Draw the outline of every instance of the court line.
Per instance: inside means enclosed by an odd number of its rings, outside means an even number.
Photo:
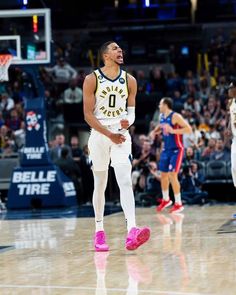
[[[51,289],[59,289],[78,290],[83,290],[102,291],[107,290],[105,291],[115,292],[119,291],[121,292],[125,292],[129,289],[127,288],[100,288],[88,287],[68,286],[55,286],[57,285],[52,286],[34,285],[12,285],[8,284],[4,285],[5,284],[0,284],[0,288],[11,288],[20,289],[20,288],[24,289],[24,288],[28,289],[32,288]],[[139,294],[140,293],[159,294],[163,294],[182,295],[214,295],[210,293],[196,293],[184,292],[172,291],[168,291],[150,290],[138,289]],[[136,289],[133,291],[137,291]],[[131,289],[128,290],[132,291]]]

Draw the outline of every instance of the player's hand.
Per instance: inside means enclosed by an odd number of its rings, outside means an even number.
[[[168,133],[173,134],[174,133],[174,129],[168,124],[165,124],[164,128],[164,132],[168,134]]]
[[[161,125],[159,125],[161,124],[157,125],[153,131],[156,135],[160,134],[162,131]]]
[[[116,144],[123,144],[121,143],[125,142],[126,138],[124,135],[116,133],[112,133],[109,138],[112,139],[110,140]]]
[[[128,129],[129,127],[129,121],[127,119],[123,119],[120,121],[121,129]]]

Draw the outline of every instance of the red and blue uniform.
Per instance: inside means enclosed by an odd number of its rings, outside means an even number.
[[[172,118],[175,112],[171,112],[166,118],[163,113],[160,116],[160,124],[162,129],[163,141],[164,143],[160,158],[159,169],[163,172],[179,172],[182,163],[184,152],[184,148],[183,144],[182,135],[180,134],[171,134],[166,131],[166,125],[170,125],[173,129],[178,129],[181,127],[177,124],[173,124],[172,122]]]

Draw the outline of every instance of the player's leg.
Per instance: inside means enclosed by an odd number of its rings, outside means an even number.
[[[131,141],[130,136],[127,131],[126,137],[126,141],[122,144],[118,145],[113,144],[111,150],[111,164],[114,168],[115,173],[117,182],[120,190],[120,200],[122,208],[123,209],[127,224],[128,235],[126,241],[126,248],[129,250],[133,250],[137,248],[149,239],[150,235],[150,229],[146,227],[142,228],[136,228],[135,207],[135,203],[133,190],[132,185],[131,173],[132,167],[131,162],[132,158],[131,153]]]
[[[236,143],[234,140],[231,146],[231,169],[232,177],[235,189],[236,187]]]
[[[175,201],[173,208],[171,208],[170,213],[177,213],[183,211],[184,208],[182,204],[181,197],[181,189],[178,177],[178,174],[182,163],[184,151],[183,149],[180,149],[175,152],[173,152],[173,153],[170,160],[169,173],[170,180],[172,188],[174,193]]]
[[[108,139],[103,135],[93,130],[91,133],[88,143],[89,153],[90,151],[89,157],[91,162],[94,179],[93,204],[94,211],[95,215],[95,230],[94,245],[96,251],[107,251],[109,248],[106,242],[106,236],[104,230],[104,220],[103,222],[104,217],[105,197],[105,190],[107,185],[108,173],[108,167],[110,159],[109,145],[110,143]]]
[[[161,202],[157,208],[157,212],[160,212],[164,210],[164,209],[172,204],[172,201],[170,200],[169,193],[169,163],[170,159],[168,153],[169,152],[163,151],[161,154],[160,159],[159,168],[161,172],[161,183],[162,195],[163,197]]]

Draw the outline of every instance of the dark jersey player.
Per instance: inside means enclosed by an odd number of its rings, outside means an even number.
[[[170,209],[169,213],[177,213],[182,212],[184,208],[181,201],[180,184],[178,178],[178,173],[181,166],[184,153],[184,148],[182,139],[182,135],[186,133],[191,133],[192,131],[191,127],[188,123],[180,114],[173,111],[173,103],[172,99],[168,97],[165,97],[161,99],[159,106],[160,112],[160,118],[159,123],[154,130],[154,133],[158,133],[162,132],[163,141],[163,145],[160,158],[159,168],[161,172],[161,183],[163,198],[161,204],[156,208],[159,213],[172,204],[172,202],[169,197],[169,185],[171,184],[174,193],[175,201],[174,206]]]

